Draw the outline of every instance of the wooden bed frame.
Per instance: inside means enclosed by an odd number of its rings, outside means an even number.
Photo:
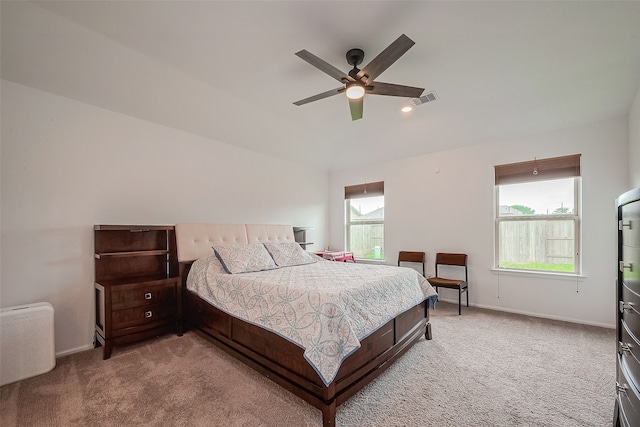
[[[427,301],[422,302],[394,318],[363,340],[360,348],[344,360],[333,382],[326,385],[304,357],[302,348],[274,333],[234,317],[212,306],[195,294],[186,289],[186,279],[193,260],[212,254],[211,246],[216,244],[251,243],[259,241],[294,241],[292,227],[279,225],[176,224],[176,234],[180,275],[183,286],[183,316],[188,325],[199,330],[219,347],[262,374],[322,411],[323,427],[335,426],[336,408],[377,377],[424,335],[427,340],[431,340],[431,328]]]

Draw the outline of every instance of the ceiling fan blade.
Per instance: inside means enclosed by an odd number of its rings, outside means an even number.
[[[322,99],[338,94],[344,92],[345,88],[344,87],[340,87],[340,88],[333,89],[313,96],[303,99],[293,103],[294,104],[298,106]]]
[[[305,50],[302,50],[294,54],[304,60],[310,64],[334,78],[342,83],[346,83],[354,80],[345,73],[318,57]]]
[[[365,87],[366,93],[369,94],[379,95],[394,96],[414,98],[418,98],[422,95],[424,88],[413,87],[395,84],[386,83],[374,81],[371,85]]]
[[[357,77],[366,84],[369,84],[395,62],[416,43],[404,34],[403,34],[385,49],[360,71],[358,72]]]
[[[349,105],[351,113],[352,121],[354,121],[362,118],[363,116],[363,101],[364,97],[362,97],[358,99],[349,99]]]

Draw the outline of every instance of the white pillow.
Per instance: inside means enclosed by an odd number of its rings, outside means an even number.
[[[299,244],[295,242],[279,242],[277,243],[264,243],[264,245],[273,258],[276,264],[280,267],[301,265],[313,263],[317,262],[317,257],[313,256],[307,252],[303,250]]]
[[[214,274],[228,274],[228,273],[225,269],[220,261],[215,254],[213,254],[205,258],[207,271],[209,271]]]
[[[213,246],[214,252],[224,268],[228,273],[233,274],[260,271],[278,268],[273,259],[263,245],[258,243],[247,244],[228,246]]]
[[[228,273],[223,267],[221,263],[214,253],[207,257],[198,259],[194,261],[189,271],[187,278],[187,289],[191,290],[198,289],[200,283],[205,283],[209,274],[223,274],[227,275]]]

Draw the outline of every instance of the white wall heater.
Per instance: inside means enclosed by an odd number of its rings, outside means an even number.
[[[11,307],[0,309],[0,385],[4,385],[48,372],[55,367],[54,316],[54,310],[50,303],[38,303],[28,305]]]

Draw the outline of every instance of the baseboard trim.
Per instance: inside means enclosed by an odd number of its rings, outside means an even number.
[[[516,314],[561,321],[573,323],[606,328],[611,329],[616,329],[615,324],[609,324],[597,322],[593,322],[584,320],[546,314],[506,308],[481,304],[474,304],[470,303],[469,305],[473,307]],[[439,301],[455,304],[459,304],[457,300],[447,299],[439,299]],[[463,313],[464,311],[464,303],[463,305]]]
[[[94,346],[92,345],[84,345],[86,346],[82,346],[67,350],[63,351],[59,353],[56,353],[55,357],[58,358],[73,354],[78,353],[89,350],[94,348]]]

